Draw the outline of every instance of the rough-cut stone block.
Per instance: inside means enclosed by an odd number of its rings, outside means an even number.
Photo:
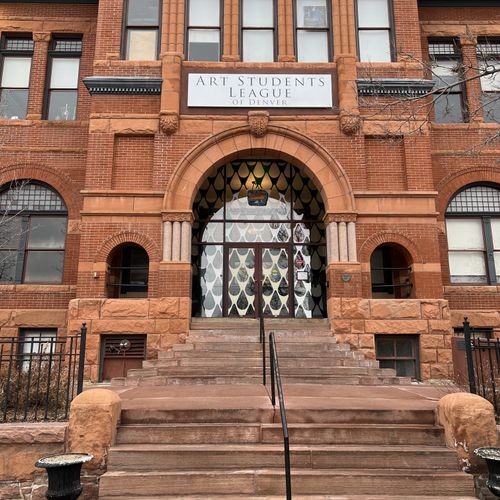
[[[0,310],[0,327],[4,326],[4,325],[8,324],[11,316],[11,310],[2,310],[4,309]]]
[[[156,319],[155,322],[155,333],[160,334],[168,334],[170,331],[170,326],[171,320],[167,319]]]
[[[468,317],[471,327],[491,327],[500,326],[500,313],[497,311],[465,311],[455,310],[451,312],[452,324],[455,327],[462,327],[464,319],[464,317]]]
[[[437,361],[437,351],[434,349],[421,349],[420,356],[420,362],[423,363],[436,363]]]
[[[33,309],[29,310],[16,310],[12,312],[10,323],[12,326],[23,327],[33,327],[34,324],[38,327],[52,327],[65,326],[67,322],[67,310],[42,310]]]
[[[104,302],[101,309],[101,317],[104,318],[112,317],[135,318],[144,318],[148,317],[149,305],[149,300],[117,299],[112,299]]]
[[[150,320],[110,320],[94,320],[92,323],[92,334],[118,333],[130,333],[145,334],[154,333],[154,321]]]
[[[444,334],[442,335],[450,334],[452,330],[451,326],[451,322],[448,320],[429,320],[429,331],[434,334]]]
[[[121,410],[121,402],[119,396],[114,392],[103,389],[93,389],[84,392],[75,398],[71,404],[70,417],[68,429],[68,448],[70,452],[90,453],[94,458],[88,467],[102,470],[106,468],[106,464],[109,447],[115,442],[116,432]]]
[[[105,300],[99,299],[80,299],[78,302],[78,318],[82,320],[82,321],[94,319],[99,319],[101,312],[101,307],[104,301]]]
[[[451,364],[453,362],[451,349],[439,349],[438,352],[438,362],[441,363]]]
[[[365,319],[370,317],[370,301],[366,299],[360,299],[355,298],[351,299],[342,299],[341,308],[342,319]]]
[[[421,314],[420,307],[420,301],[414,300],[384,300],[378,299],[378,300],[370,300],[371,318],[376,319],[419,319]]]
[[[185,319],[181,319],[179,320],[171,320],[170,325],[170,333],[175,334],[187,334],[189,330],[189,320]]]
[[[341,318],[342,313],[341,312],[341,305],[342,299],[333,297],[329,297],[327,302],[328,314],[329,318],[333,319],[334,318]]]
[[[442,315],[442,307],[441,303],[436,301],[430,302],[422,302],[421,304],[422,318],[427,319],[441,319]]]
[[[457,393],[444,396],[439,402],[437,408],[437,422],[444,427],[447,445],[456,450],[464,471],[470,473],[484,470],[484,461],[474,455],[474,450],[479,447],[490,446],[497,446],[497,434],[495,416],[493,406],[486,400],[479,396],[467,393]]]
[[[179,343],[180,342],[179,335],[177,334],[169,334],[165,335],[161,335],[160,338],[160,346],[162,350],[166,350],[173,346],[174,345]]]
[[[192,303],[191,298],[187,297],[183,297],[179,298],[179,308],[178,317],[182,319],[191,318],[191,305]]]
[[[350,334],[351,332],[351,322],[348,320],[334,320],[330,323],[332,324],[334,334]]]
[[[428,320],[367,320],[365,323],[365,329],[367,333],[386,334],[425,334],[428,330]]]
[[[351,332],[354,334],[361,334],[365,332],[365,325],[364,320],[352,320],[351,323]]]
[[[373,335],[370,335],[367,334],[363,335],[359,335],[359,346],[364,349],[375,349],[375,340]]]
[[[439,334],[425,334],[420,337],[420,347],[423,349],[428,349],[433,348],[431,349],[443,348],[445,347],[444,342],[444,336]]]
[[[152,299],[150,305],[150,318],[179,318],[179,299],[166,297],[164,298],[156,299]]]
[[[157,350],[160,348],[161,336],[162,335],[154,334],[149,334],[147,337],[147,348],[150,349]]]

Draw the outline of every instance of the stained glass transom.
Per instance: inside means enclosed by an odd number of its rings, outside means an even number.
[[[41,184],[31,183],[27,181],[19,181],[12,184],[0,194],[0,210],[10,212],[38,212],[42,211],[51,212],[59,212],[66,213],[67,209],[65,204],[61,197],[53,190]]]
[[[220,167],[202,183],[194,203],[195,221],[193,225],[193,313],[205,317],[236,316],[255,316],[258,303],[267,316],[324,317],[325,311],[326,255],[324,217],[325,212],[320,193],[313,181],[288,162],[280,160],[237,160]],[[250,190],[266,191],[268,200],[259,206],[249,202]]]
[[[473,186],[462,191],[452,199],[447,209],[447,214],[458,213],[500,213],[500,190],[494,187],[488,186]]]

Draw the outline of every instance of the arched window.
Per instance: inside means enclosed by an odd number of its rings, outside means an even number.
[[[446,222],[450,276],[451,283],[476,284],[497,284],[500,280],[500,191],[498,187],[485,185],[476,185],[468,187],[461,191],[451,200],[446,212]]]
[[[61,283],[63,275],[66,231],[67,227],[67,208],[60,195],[48,186],[43,184],[26,180],[11,182],[0,190],[0,281],[15,283]]]
[[[147,298],[148,292],[149,257],[147,253],[143,248],[138,245],[132,244],[125,244],[114,249],[109,258],[108,263],[109,264],[107,285],[109,298]]]
[[[395,244],[385,244],[376,248],[371,257],[371,266],[372,296],[375,298],[409,298],[412,293],[411,261],[408,254],[403,247]]]

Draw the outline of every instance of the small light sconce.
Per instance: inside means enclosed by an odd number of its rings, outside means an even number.
[[[93,278],[95,279],[99,279],[99,273],[98,271],[94,271],[93,274]]]

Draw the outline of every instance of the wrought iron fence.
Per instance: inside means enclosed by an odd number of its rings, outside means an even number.
[[[500,331],[493,330],[491,333],[493,338],[485,338],[479,335],[475,335],[475,330],[471,327],[467,318],[465,318],[463,325],[469,387],[471,393],[478,394],[491,402],[494,406],[497,417],[500,416],[500,338],[495,338],[495,334],[500,334]]]
[[[83,386],[86,337],[87,329],[83,323],[80,335],[61,337],[43,335],[42,333],[18,337],[0,338],[0,422],[63,420],[68,418],[70,404],[74,397],[83,391]]]

